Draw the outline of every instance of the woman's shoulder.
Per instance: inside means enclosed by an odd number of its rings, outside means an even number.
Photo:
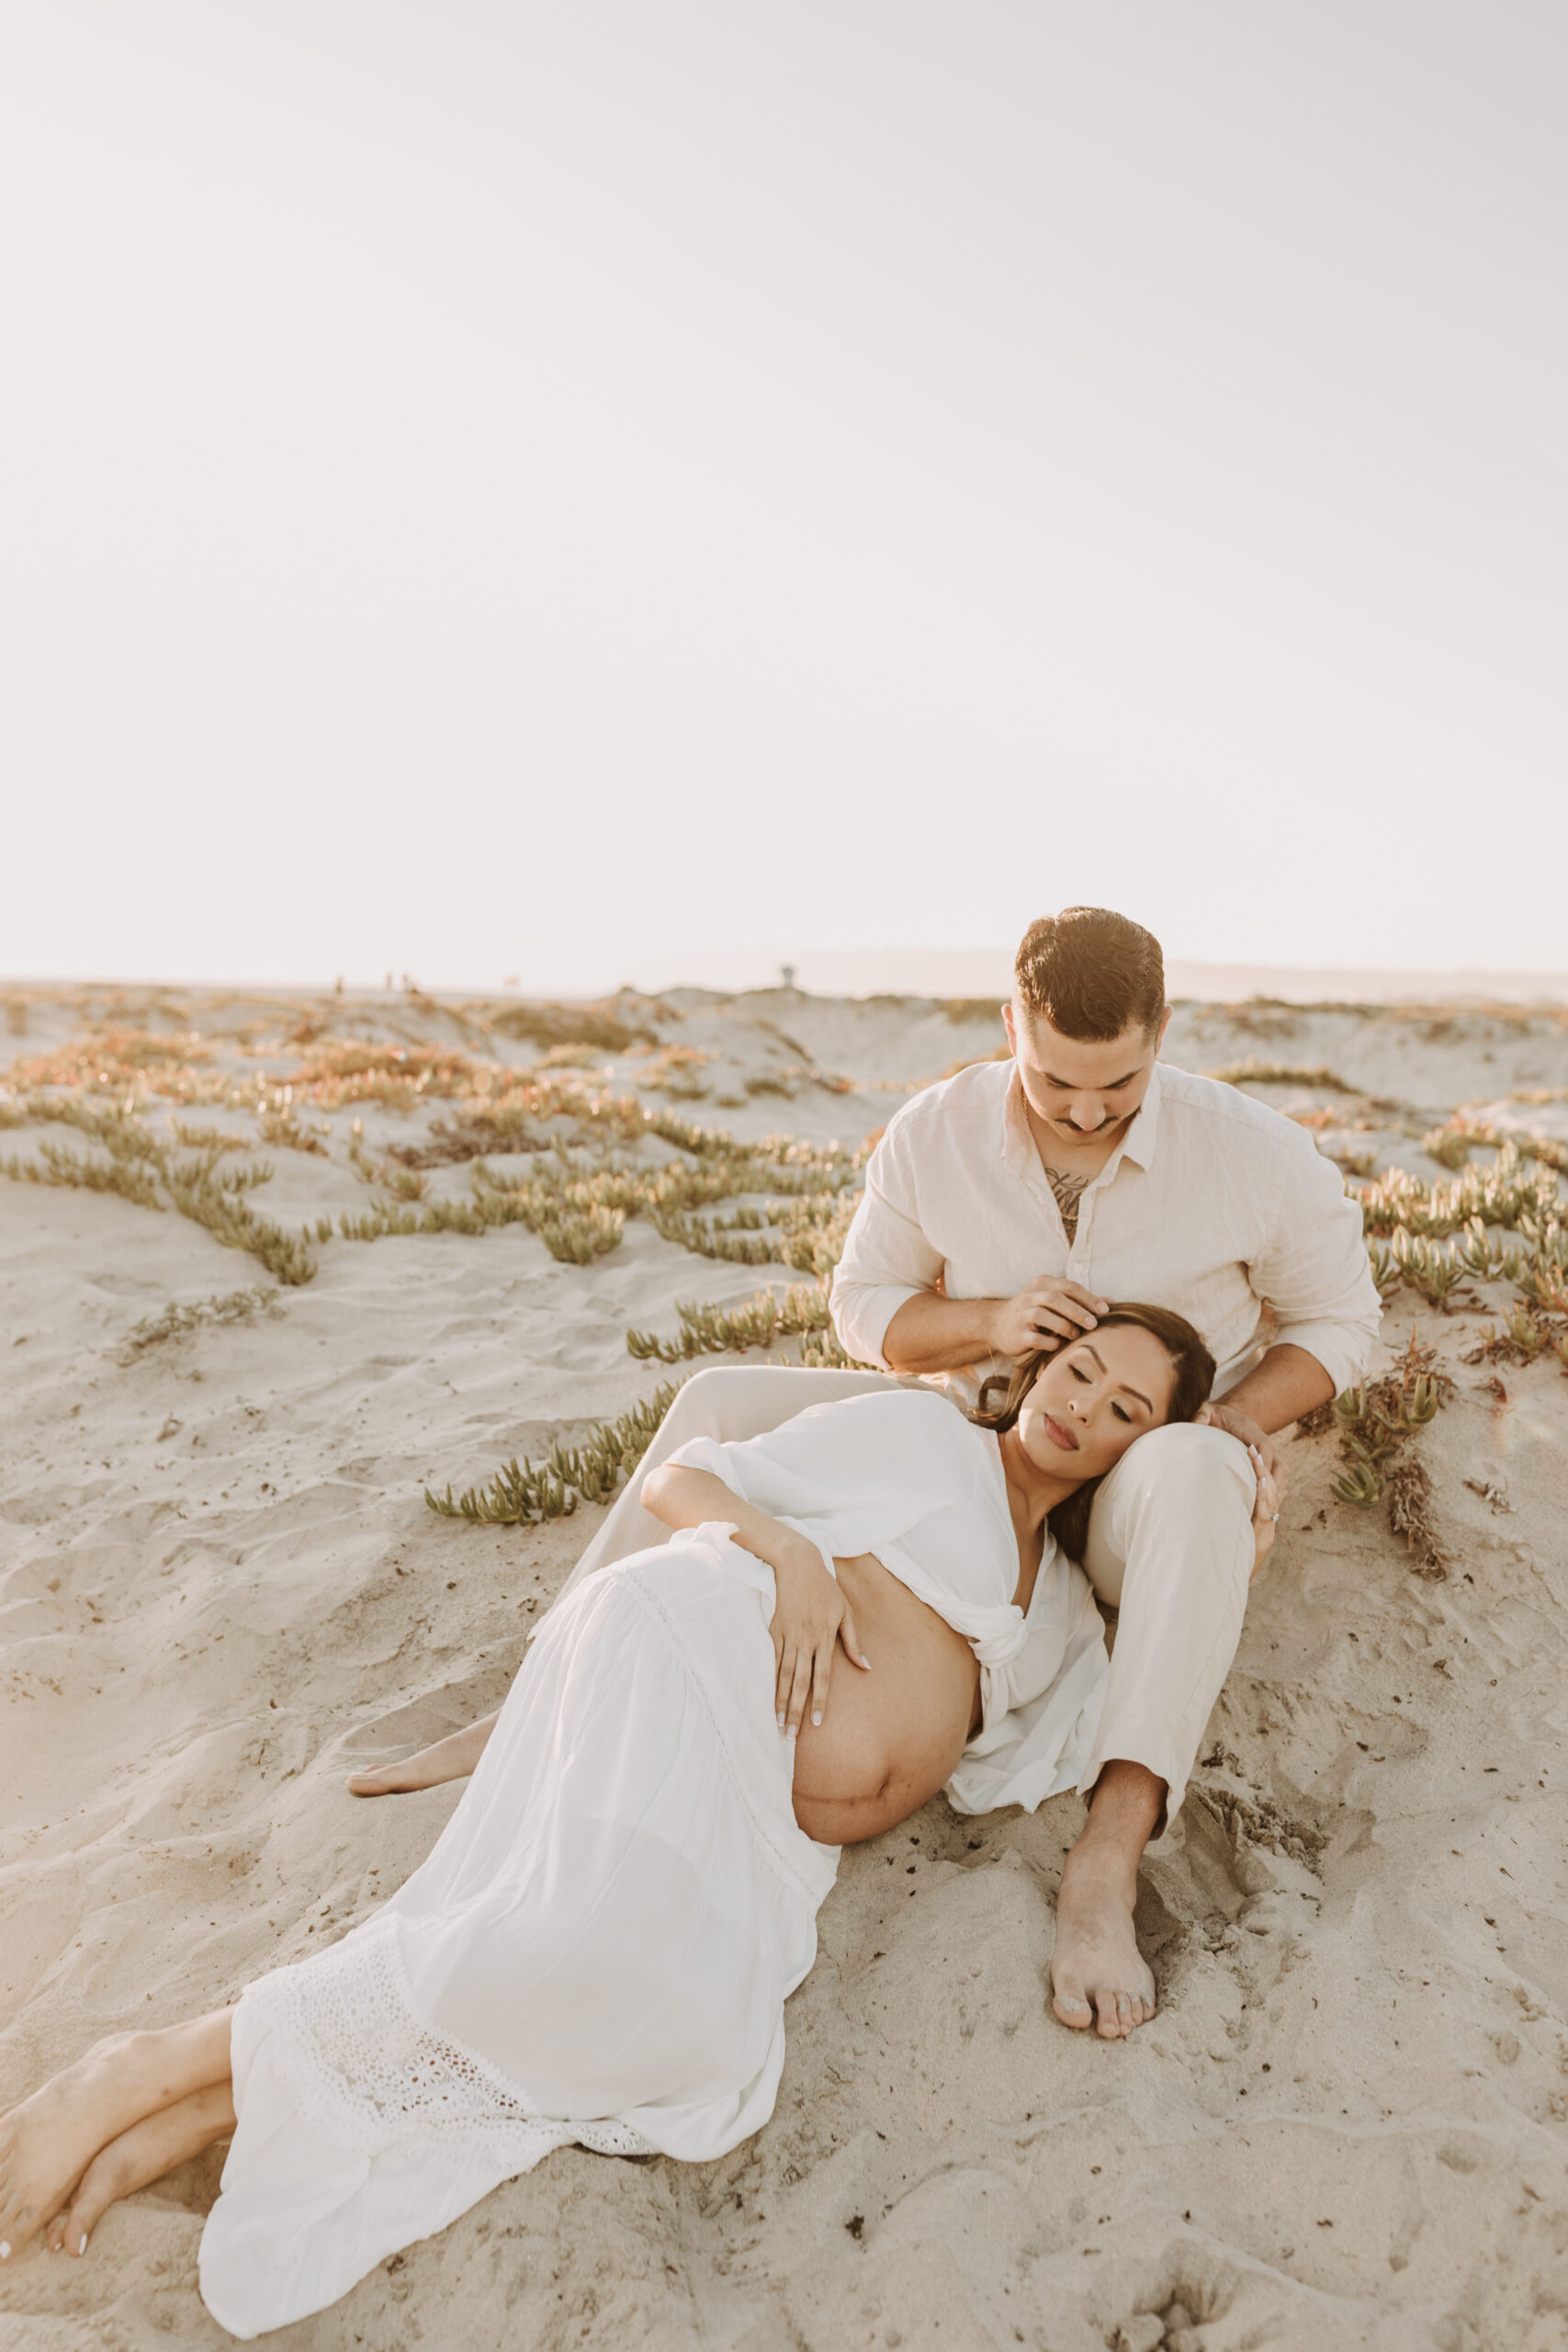
[[[988,1483],[987,1447],[995,1443],[939,1391],[888,1383],[884,1387],[810,1406],[765,1434],[726,1449],[738,1472],[748,1460],[841,1498],[850,1493],[899,1498],[899,1509],[918,1515],[967,1502]]]

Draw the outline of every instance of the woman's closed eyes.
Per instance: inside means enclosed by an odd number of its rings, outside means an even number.
[[[1077,1381],[1089,1385],[1091,1377],[1077,1362],[1069,1361],[1069,1368]],[[1134,1417],[1122,1406],[1113,1401],[1112,1409],[1115,1416],[1126,1424],[1131,1425]]]

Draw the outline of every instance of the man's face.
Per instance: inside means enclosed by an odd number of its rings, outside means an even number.
[[[1060,1034],[1044,1016],[1023,1011],[1016,999],[1003,1010],[1008,1036],[1028,1102],[1036,1118],[1066,1142],[1079,1142],[1121,1132],[1144,1101],[1169,1014],[1168,1008],[1156,1031],[1132,1025],[1114,1039],[1095,1042],[1072,1039]]]

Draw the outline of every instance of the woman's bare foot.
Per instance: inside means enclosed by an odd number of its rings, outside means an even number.
[[[236,2120],[230,2083],[203,2088],[133,2125],[96,2153],[67,2201],[46,2229],[46,2242],[51,2249],[82,2256],[96,2222],[110,2204],[159,2179],[232,2131]]]
[[[1137,1947],[1133,1917],[1136,1890],[1136,1867],[1129,1873],[1121,1856],[1101,1852],[1087,1841],[1066,1858],[1058,1897],[1056,1928],[1050,1970],[1055,2014],[1063,2024],[1083,2030],[1095,2026],[1102,2038],[1122,2038],[1154,2017],[1157,2005],[1155,1980]]]
[[[163,2031],[131,2032],[98,2043],[83,2058],[0,2120],[0,2261],[6,2261],[59,2214],[98,2152],[141,2120],[184,2098],[192,2090],[228,2078],[231,2011],[221,2011]]]
[[[367,1797],[415,1792],[467,1776],[474,1770],[499,1715],[493,1715],[429,1746],[401,1762],[353,1774],[347,1783],[350,1792],[357,1796]]]
[[[128,2034],[97,2043],[85,2056],[0,2120],[0,2260],[6,2260],[57,2214],[98,2150],[155,2103],[152,2057],[142,2046],[153,2037]]]

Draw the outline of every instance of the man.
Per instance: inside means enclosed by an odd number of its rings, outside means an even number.
[[[1100,1600],[1120,1612],[1099,1734],[1079,1786],[1091,1798],[1088,1824],[1064,1866],[1051,1970],[1055,2014],[1066,2024],[1121,2036],[1155,2014],[1155,1985],[1133,1931],[1137,1868],[1145,1846],[1176,1810],[1238,1641],[1254,1555],[1252,1445],[1280,1478],[1269,1437],[1363,1373],[1381,1312],[1356,1207],[1305,1132],[1233,1088],[1157,1065],[1168,1013],[1159,944],[1132,921],[1103,910],[1075,908],[1033,924],[1020,947],[1006,1022],[1010,1059],[975,1065],[919,1094],[895,1115],[874,1153],[832,1289],[833,1321],[846,1351],[873,1373],[726,1367],[696,1375],[679,1394],[645,1461],[574,1573],[574,1579],[662,1537],[638,1499],[646,1473],[694,1435],[757,1436],[812,1403],[880,1385],[889,1375],[940,1381],[960,1403],[972,1403],[987,1373],[1030,1351],[1089,1335],[1111,1300],[1137,1298],[1174,1308],[1198,1327],[1220,1365],[1215,1398],[1196,1424],[1153,1430],[1133,1447],[1095,1494],[1085,1566]],[[351,1784],[366,1795],[421,1785],[472,1769],[489,1724]]]
[[[1155,1987],[1132,1930],[1137,1865],[1145,1844],[1176,1808],[1239,1637],[1252,1559],[1247,1444],[1280,1476],[1269,1438],[1363,1373],[1381,1314],[1357,1208],[1303,1129],[1228,1086],[1157,1065],[1168,1016],[1159,944],[1137,924],[1104,910],[1073,909],[1032,925],[1019,951],[1006,1020],[1010,1062],[976,1065],[918,1096],[897,1115],[874,1155],[833,1289],[834,1322],[848,1352],[897,1373],[939,1377],[966,1402],[993,1361],[1077,1338],[1118,1296],[1171,1306],[1198,1326],[1221,1368],[1201,1425],[1151,1431],[1122,1460],[1096,1494],[1085,1566],[1100,1600],[1121,1611],[1100,1732],[1082,1786],[1094,1789],[1089,1822],[1064,1868],[1051,1976],[1062,2021],[1113,2033],[1153,2015]]]

